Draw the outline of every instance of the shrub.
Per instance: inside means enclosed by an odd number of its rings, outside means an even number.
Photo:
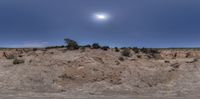
[[[151,54],[151,55],[159,53],[158,50],[154,49],[142,48],[140,51],[146,54]]]
[[[67,48],[71,50],[75,50],[79,48],[79,46],[77,42],[73,40],[67,38],[65,39],[64,40],[67,45]]]
[[[13,61],[13,64],[20,64],[24,63],[24,60],[16,59]]]
[[[37,51],[38,49],[37,48],[33,48],[33,51]]]
[[[88,48],[91,48],[91,44],[90,46],[89,44],[82,47]]]
[[[155,58],[159,59],[162,58],[161,55],[160,55],[158,50],[156,49],[154,49],[142,48],[141,51],[142,52],[150,56],[148,57],[151,58]]]
[[[127,49],[123,49],[122,53],[121,51],[122,56],[130,57],[131,56],[131,52],[130,49],[126,48]]]
[[[107,46],[103,46],[102,48],[101,46],[101,49],[106,51],[111,47]]]
[[[49,49],[60,48],[64,48],[66,46],[63,45],[61,46],[49,46],[44,49]]]
[[[121,61],[124,61],[124,58],[122,57],[117,58]]]
[[[61,44],[60,48],[64,48],[66,46],[62,45]]]
[[[115,47],[115,51],[118,52],[120,51],[118,47]]]
[[[142,52],[143,53],[147,53],[147,48],[143,48],[139,50]]]
[[[171,62],[167,60],[163,61],[166,63],[170,63]]]
[[[142,56],[141,55],[137,55],[137,58],[142,58]]]
[[[154,49],[148,49],[148,53],[152,54],[156,54],[159,53],[158,50]]]
[[[127,47],[123,47],[121,48],[122,50],[127,49]]]
[[[92,48],[97,49],[101,48],[101,47],[98,43],[94,43],[92,46]]]
[[[23,55],[18,55],[18,57],[23,57]]]
[[[132,49],[135,53],[139,53],[139,49],[136,47],[132,48]]]

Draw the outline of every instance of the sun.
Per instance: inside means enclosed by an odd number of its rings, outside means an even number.
[[[109,19],[110,18],[109,14],[103,13],[95,13],[94,15],[94,19],[98,21],[105,21]]]
[[[104,20],[107,19],[107,16],[102,14],[97,14],[96,17],[98,19]]]

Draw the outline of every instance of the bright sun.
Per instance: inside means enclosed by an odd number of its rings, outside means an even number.
[[[104,13],[95,13],[94,16],[95,19],[99,21],[103,21],[108,20],[110,16],[108,14]]]

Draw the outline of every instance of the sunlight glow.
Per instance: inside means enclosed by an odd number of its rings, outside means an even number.
[[[96,13],[95,12],[94,17],[97,21],[104,21],[109,19],[110,17],[108,14],[104,13]]]

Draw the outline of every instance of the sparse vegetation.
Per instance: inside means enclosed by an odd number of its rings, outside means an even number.
[[[131,52],[129,48],[127,48],[123,49],[123,51],[121,53],[122,57],[123,56],[129,57],[132,56]]]
[[[147,54],[148,51],[147,48],[144,48],[140,49],[141,52]]]
[[[147,54],[148,58],[157,58],[158,59],[162,58],[160,55],[158,50],[156,49],[147,48],[144,48],[140,49],[140,53],[141,52],[145,54]]]
[[[167,60],[163,61],[166,63],[170,63],[171,62]]]
[[[37,48],[33,48],[33,51],[37,51],[38,49]]]
[[[158,53],[158,50],[149,48],[144,48],[140,49],[141,52],[147,54],[154,54]]]
[[[137,55],[137,58],[142,58],[142,56],[141,55]]]
[[[18,57],[23,57],[23,55],[18,55]]]
[[[91,48],[91,44],[90,46],[89,44],[82,47],[88,48]]]
[[[64,39],[64,40],[67,45],[67,49],[71,50],[75,50],[79,48],[79,46],[77,42],[71,39],[68,38]]]
[[[21,59],[15,59],[13,62],[13,64],[23,64],[25,61]]]
[[[106,51],[111,47],[107,46],[103,46],[102,48],[101,46],[101,49]]]
[[[72,76],[66,75],[68,74],[64,74],[58,77],[60,78],[64,80],[65,79],[74,80],[76,79]]]
[[[189,83],[192,79],[191,78],[194,74],[189,73],[195,71],[199,62],[199,54],[200,50],[195,52],[191,51],[179,51],[167,50],[147,49],[143,48],[141,52],[139,48],[133,47],[135,48],[125,47],[121,49],[116,47],[109,49],[109,46],[96,47],[88,45],[83,46],[79,46],[79,50],[70,51],[65,48],[59,48],[59,46],[51,47],[56,49],[50,49],[50,50],[38,48],[38,51],[34,52],[32,48],[22,49],[22,53],[20,49],[11,49],[1,50],[0,54],[1,58],[2,66],[2,73],[4,70],[6,74],[10,73],[9,76],[6,75],[2,80],[7,79],[8,76],[12,78],[14,71],[16,75],[20,80],[27,81],[20,88],[23,89],[28,83],[34,84],[38,84],[38,80],[41,85],[35,88],[34,91],[47,90],[45,89],[50,87],[56,83],[64,86],[62,90],[68,91],[68,87],[75,88],[81,88],[76,85],[87,85],[88,83],[93,84],[100,83],[96,86],[99,88],[102,83],[108,86],[113,86],[121,84],[126,85],[131,87],[133,86],[128,84],[137,83],[132,87],[134,88],[138,87],[146,89],[147,88],[155,88],[167,84],[172,81],[176,81],[177,75],[182,74],[188,78]],[[151,56],[160,55],[164,58],[157,60]],[[16,78],[7,80],[9,84],[16,81]],[[174,53],[177,53],[177,59],[173,59]],[[188,53],[192,54],[186,59],[187,54]],[[49,85],[45,86],[42,84],[49,83]],[[89,49],[94,47],[100,49]],[[63,54],[62,51],[69,51]],[[55,90],[60,89],[59,85]],[[12,60],[5,59],[11,57]],[[133,77],[137,81],[135,82],[133,81]],[[32,85],[30,88],[28,85],[32,92]],[[25,75],[28,77],[22,77]],[[51,91],[52,89],[46,89]],[[8,88],[12,88],[12,85],[11,86]],[[5,86],[7,82],[4,83]],[[17,85],[16,88],[19,88]]]
[[[59,48],[64,48],[66,46],[63,45],[61,46],[49,46],[44,49],[48,49]]]
[[[115,47],[115,52],[119,52],[120,51],[118,47]]]
[[[121,61],[124,61],[124,58],[122,57],[117,58]]]
[[[131,49],[136,53],[139,53],[139,48],[135,47]]]
[[[93,43],[95,44],[92,44],[92,48],[94,49],[98,49],[102,47],[97,43]]]

